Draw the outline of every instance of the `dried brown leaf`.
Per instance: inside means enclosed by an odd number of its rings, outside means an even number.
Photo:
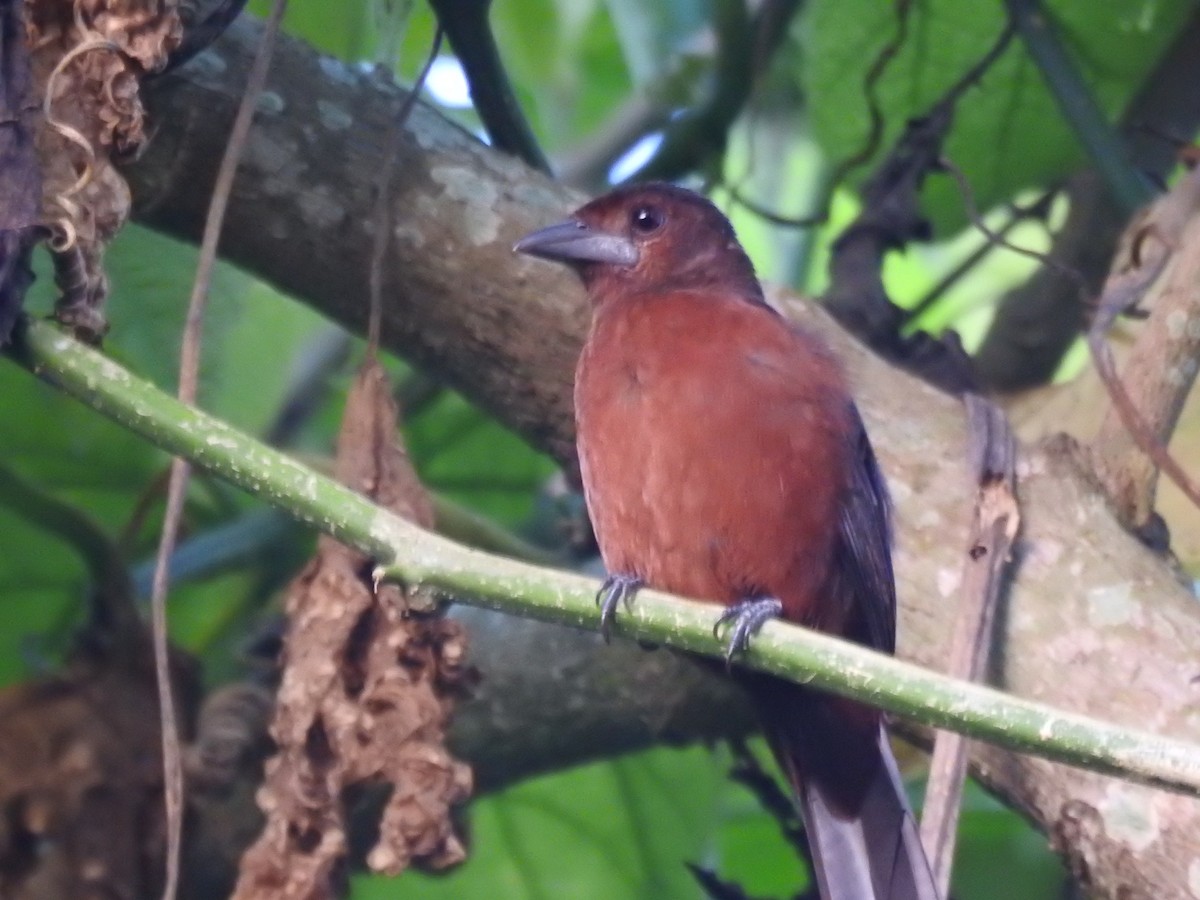
[[[103,658],[80,658],[64,673],[0,691],[0,809],[6,811],[0,822],[0,896],[13,900],[58,900],[62,898],[135,898],[160,891],[163,855],[162,810],[162,777],[156,691],[147,635],[131,650]],[[185,658],[176,655],[175,680],[190,721],[198,689],[197,672]]]
[[[41,221],[53,229],[55,249],[66,250],[81,246],[88,276],[85,289],[73,294],[64,290],[60,318],[96,338],[105,330],[98,310],[105,296],[102,267],[103,246],[115,235],[130,214],[129,188],[113,165],[113,159],[136,151],[146,139],[145,112],[138,93],[140,77],[163,66],[181,39],[182,27],[174,0],[32,0],[27,5],[26,29],[36,95],[41,99],[44,115],[37,133],[37,150],[43,172]]]
[[[438,869],[459,861],[466,855],[451,818],[451,808],[467,799],[473,783],[469,767],[453,758],[445,747],[445,732],[455,703],[472,677],[465,664],[465,637],[458,624],[439,617],[409,614],[403,591],[394,585],[376,593],[370,582],[370,560],[330,538],[323,537],[316,555],[289,590],[283,674],[272,731],[279,753],[269,762],[260,804],[268,818],[264,833],[243,859],[237,898],[318,898],[334,894],[344,870],[347,845],[346,791],[357,786],[385,783],[393,789],[381,816],[379,839],[367,858],[373,869],[395,874],[415,863]],[[397,414],[383,369],[373,359],[363,366],[348,397],[335,468],[339,479],[396,512],[429,526],[433,509],[396,437]]]

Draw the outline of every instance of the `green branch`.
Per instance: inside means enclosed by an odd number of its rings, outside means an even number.
[[[600,624],[595,602],[596,581],[471,550],[423,530],[375,506],[361,496],[204,413],[187,407],[44,322],[31,322],[8,352],[18,363],[164,449],[186,457],[245,490],[330,533],[379,560],[379,575],[444,593],[456,599],[546,621],[592,629]],[[947,728],[1012,749],[1200,797],[1200,747],[1076,715],[967,683],[786,623],[770,622],[760,631],[744,661],[748,666],[865,701],[933,726]],[[619,619],[617,633],[719,658],[724,648],[712,635],[713,607],[646,590]]]

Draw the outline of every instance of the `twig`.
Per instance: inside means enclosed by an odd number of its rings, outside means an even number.
[[[733,185],[727,185],[731,200],[757,216],[774,225],[787,228],[804,229],[815,227],[824,224],[828,219],[828,204],[827,199],[820,204],[817,212],[807,216],[795,217],[786,215],[770,209],[746,196],[739,186]]]
[[[510,83],[488,21],[490,0],[431,0],[431,6],[466,74],[473,103],[494,148],[518,157],[532,167],[546,173],[550,173],[550,167],[520,107]]]
[[[1128,237],[1129,265],[1108,278],[1087,338],[1097,370],[1114,404],[1093,445],[1099,475],[1126,526],[1137,529],[1147,523],[1153,504],[1155,473],[1140,454],[1130,453],[1125,433],[1152,464],[1172,479],[1193,504],[1200,506],[1200,487],[1166,449],[1187,395],[1195,379],[1200,358],[1200,337],[1187,324],[1200,315],[1194,284],[1200,273],[1200,170],[1194,169],[1135,222]],[[1123,377],[1119,375],[1105,336],[1118,316],[1135,310],[1170,264],[1173,268],[1153,304],[1150,319],[1138,341]],[[1135,386],[1133,397],[1125,386],[1127,382]]]
[[[798,857],[804,861],[810,872],[814,871],[811,847],[794,801],[781,787],[779,782],[765,771],[743,739],[729,741],[736,761],[730,773],[731,779],[741,784],[755,796],[760,805],[777,824],[785,840],[795,848]]]
[[[0,461],[0,504],[28,522],[64,541],[78,554],[87,567],[92,582],[89,631],[100,631],[117,645],[128,649],[142,633],[140,619],[133,601],[133,589],[129,571],[119,550],[102,528],[76,508],[22,478],[17,472]]]
[[[957,102],[1004,53],[1012,38],[1011,26],[1004,29],[988,51],[955,82],[924,116],[909,121],[902,135],[862,187],[863,211],[835,240],[829,264],[830,283],[823,305],[840,323],[885,358],[909,369],[931,384],[956,395],[976,388],[969,361],[952,332],[937,340],[921,332],[906,337],[901,332],[905,314],[891,300],[881,278],[884,257],[893,250],[929,238],[929,225],[921,210],[919,191],[927,176],[941,167],[942,147],[954,120]]]
[[[939,168],[950,175],[956,183],[963,201],[965,211],[970,222],[991,244],[1003,247],[1019,255],[1025,256],[1059,272],[1073,281],[1082,296],[1087,295],[1087,284],[1081,273],[1047,254],[1011,242],[1000,232],[993,230],[987,225],[974,201],[974,195],[964,172],[944,155],[938,162]]]
[[[879,148],[884,128],[884,121],[877,94],[878,84],[891,62],[903,47],[907,39],[909,19],[913,5],[911,0],[901,0],[895,4],[897,30],[892,39],[884,44],[872,62],[863,80],[863,93],[867,102],[868,122],[868,132],[858,150],[850,156],[840,161],[831,174],[826,200],[822,205],[823,210],[827,209],[828,202],[837,186],[854,170],[874,157]],[[827,212],[821,212],[823,218]]]
[[[776,225],[793,228],[808,228],[827,222],[830,202],[834,191],[849,173],[876,155],[883,130],[883,119],[875,93],[878,82],[886,70],[887,65],[901,48],[907,34],[907,16],[912,5],[908,2],[897,3],[898,29],[896,37],[883,47],[872,64],[864,80],[864,93],[868,101],[869,129],[863,146],[851,156],[840,162],[829,179],[829,185],[822,200],[818,203],[816,213],[802,217],[789,217],[771,211],[747,199],[734,187],[729,188],[733,199],[757,215]],[[1006,51],[1015,33],[1010,21],[988,51],[948,88],[945,94],[939,99],[929,116],[938,117],[949,113],[965,92],[976,84]],[[909,134],[916,130],[910,125]],[[897,146],[904,146],[903,139]]]
[[[828,220],[830,205],[837,188],[853,170],[866,163],[877,153],[884,129],[884,121],[877,95],[877,86],[889,65],[902,48],[907,38],[909,17],[912,6],[911,0],[900,0],[895,5],[897,24],[896,34],[880,48],[863,79],[863,93],[867,103],[868,130],[860,147],[849,156],[839,161],[830,174],[812,213],[802,216],[788,216],[769,209],[745,197],[738,185],[727,185],[731,198],[759,217],[779,227],[806,229],[823,224]]]
[[[217,40],[241,13],[246,5],[247,0],[222,0],[217,7],[208,11],[202,20],[185,24],[183,39],[178,47],[170,55],[164,67],[149,77],[156,77],[178,69]]]
[[[369,312],[367,338],[369,358],[373,358],[378,350],[383,302],[383,275],[385,259],[391,236],[390,184],[402,129],[419,97],[429,73],[439,54],[443,38],[443,27],[439,24],[434,35],[428,57],[411,90],[404,97],[397,113],[388,126],[376,190],[375,206],[372,217],[374,225],[369,275]]]
[[[986,240],[949,271],[914,304],[904,311],[904,322],[910,323],[921,316],[932,307],[956,284],[997,247],[1002,245],[985,235]],[[999,239],[1006,241],[1008,236],[1017,226],[1031,219],[1036,219],[1044,222],[1049,213],[1052,202],[1059,192],[1059,188],[1051,188],[1029,205],[1012,207],[1008,219],[994,233]]]
[[[987,666],[998,599],[1020,518],[1016,495],[1016,441],[1003,411],[993,402],[973,393],[963,396],[971,439],[972,470],[977,474],[978,486],[970,537],[964,558],[959,605],[947,674],[973,681],[981,680]],[[968,759],[968,741],[958,733],[939,731],[935,743],[921,821],[921,835],[941,897],[948,895]]]
[[[764,4],[753,20],[743,0],[719,0],[714,5],[714,27],[717,43],[712,90],[703,101],[676,118],[665,129],[663,140],[652,158],[627,179],[632,182],[654,179],[673,180],[698,169],[705,170],[707,162],[724,154],[730,129],[751,98],[756,83],[786,33],[786,26],[798,4]]]
[[[166,815],[167,869],[163,900],[174,900],[178,889],[183,810],[183,772],[176,711],[171,683],[166,608],[170,561],[177,539],[190,473],[190,463],[178,456],[171,463],[165,514],[152,584],[151,620],[161,719]],[[203,319],[223,221],[237,168],[248,137],[258,99],[265,84],[279,24],[287,7],[287,0],[274,0],[215,182],[203,234],[181,345],[178,397],[186,405],[195,403],[200,363]]]
[[[397,579],[482,606],[550,622],[598,630],[597,580],[536,567],[464,548],[376,507],[365,498],[201,411],[182,404],[47,323],[33,321],[8,353],[19,363],[158,446],[183,455],[231,483],[311,523],[381,563],[379,577]],[[808,629],[779,622],[765,624],[743,660],[746,667],[848,696],[936,727],[947,728],[1017,751],[1200,797],[1200,746],[1117,726],[955,679]],[[705,605],[647,589],[615,625],[618,634],[720,658],[725,647],[712,636],[712,611]]]

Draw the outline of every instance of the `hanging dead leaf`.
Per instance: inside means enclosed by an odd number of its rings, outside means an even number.
[[[450,810],[469,796],[472,782],[470,768],[453,758],[445,747],[445,733],[455,702],[473,678],[465,663],[465,637],[457,623],[432,615],[409,615],[404,592],[394,586],[372,590],[369,559],[330,538],[321,538],[316,555],[288,591],[283,675],[272,730],[279,752],[267,765],[266,782],[258,798],[268,820],[261,838],[244,856],[236,898],[316,898],[333,896],[344,873],[347,844],[346,792],[354,787],[383,783],[392,787],[368,863],[377,870],[395,874],[414,864],[440,869],[464,859],[465,849],[454,827]],[[396,443],[396,413],[384,372],[373,359],[362,366],[348,399],[338,446],[336,472],[341,481],[428,528],[433,523],[432,507],[403,449]]]

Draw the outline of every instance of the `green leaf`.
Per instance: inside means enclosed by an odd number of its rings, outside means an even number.
[[[306,41],[322,52],[347,61],[362,61],[371,58],[375,48],[375,35],[371,23],[372,0],[340,0],[336,3],[329,3],[322,0],[291,0],[283,21],[283,31]],[[272,0],[251,0],[247,11],[264,18],[273,6]]]
[[[607,6],[618,36],[625,60],[636,86],[643,87],[649,85],[660,75],[672,56],[680,51],[685,41],[709,20],[711,3],[700,0],[672,0],[668,2],[646,3],[641,0],[608,0]]]
[[[967,781],[952,886],[954,896],[963,900],[1006,900],[1016,897],[1038,900],[1063,896],[1067,875],[1059,859],[1049,850],[1048,841],[1015,812],[1004,807],[972,781]],[[997,860],[1003,860],[1003,878],[997,877]]]
[[[56,653],[62,649],[61,642],[51,639],[51,635],[62,638],[63,622],[77,619],[86,579],[86,571],[79,557],[63,544],[51,539],[10,510],[0,507],[0,531],[4,536],[6,551],[0,558],[0,603],[4,603],[0,630],[0,685],[5,685],[54,666]]]
[[[630,81],[612,20],[598,1],[576,2],[572,0],[509,0],[492,8],[491,22],[501,53],[524,109],[546,151],[556,152],[578,140],[598,125],[629,93]]]
[[[408,448],[424,485],[510,527],[525,523],[531,515],[538,490],[555,470],[555,464],[547,457],[535,451],[514,434],[499,425],[457,394],[444,390],[433,404],[409,421],[405,429]]]
[[[718,830],[709,856],[703,863],[723,880],[740,885],[750,897],[791,897],[797,895],[808,886],[810,876],[804,863],[781,834],[779,823],[764,810],[757,798],[740,786],[730,781],[722,797]],[[749,744],[760,760],[771,760],[771,755],[764,740],[756,739]],[[773,762],[766,771],[776,772]]]
[[[496,900],[554,900],[565,897],[696,897],[700,894],[684,862],[710,860],[722,795],[727,791],[726,759],[701,748],[685,750],[658,749],[531,780],[471,806],[471,856],[463,866],[445,876],[433,878],[415,873],[396,879],[365,876],[355,877],[352,897],[436,900],[443,898],[486,897]]]
[[[1081,149],[1018,38],[1000,59],[961,99],[945,154],[968,175],[977,206],[985,210],[1008,199],[1021,189],[1047,185],[1086,164]],[[802,72],[816,134],[832,164],[848,158],[863,148],[869,129],[864,79],[883,49],[897,34],[896,5],[872,0],[817,0],[809,5],[803,27],[805,49]],[[909,119],[922,115],[993,45],[1004,27],[1003,4],[962,3],[957,0],[932,0],[911,6],[906,38],[876,86],[886,130],[872,163],[889,150]],[[1113,122],[1194,7],[1188,0],[1153,0],[1124,4],[1097,4],[1089,0],[1060,0],[1047,4],[1064,42],[1103,109]],[[925,208],[941,234],[963,227],[967,222],[957,187],[949,178],[933,177],[925,186]],[[871,171],[871,163],[852,174],[859,181]]]
[[[117,544],[169,461],[166,455],[91,410],[9,364],[0,365],[0,416],[10,426],[0,430],[0,456],[24,479],[83,512]],[[284,394],[293,356],[323,320],[228,266],[218,266],[206,318],[201,404],[251,432],[260,431],[271,419]],[[105,262],[113,290],[107,311],[112,327],[104,346],[113,357],[171,390],[175,384],[180,336],[195,266],[196,249],[129,225],[108,251]],[[59,639],[47,645],[37,637],[53,630],[59,638],[80,623],[88,573],[72,548],[25,522],[12,511],[0,508],[0,528],[13,552],[0,555],[0,597],[5,598],[4,628],[0,628],[0,684],[26,673],[31,648],[62,646]],[[227,489],[200,481],[194,486],[185,529],[194,529],[237,514],[239,501]],[[184,617],[174,634],[190,646],[207,641],[222,616],[221,603],[236,601],[228,583],[213,586],[212,623],[199,622],[200,613]],[[126,548],[134,560],[154,551],[162,498],[150,504],[149,514]],[[41,260],[41,272],[29,303],[32,315],[50,311],[54,286]]]

